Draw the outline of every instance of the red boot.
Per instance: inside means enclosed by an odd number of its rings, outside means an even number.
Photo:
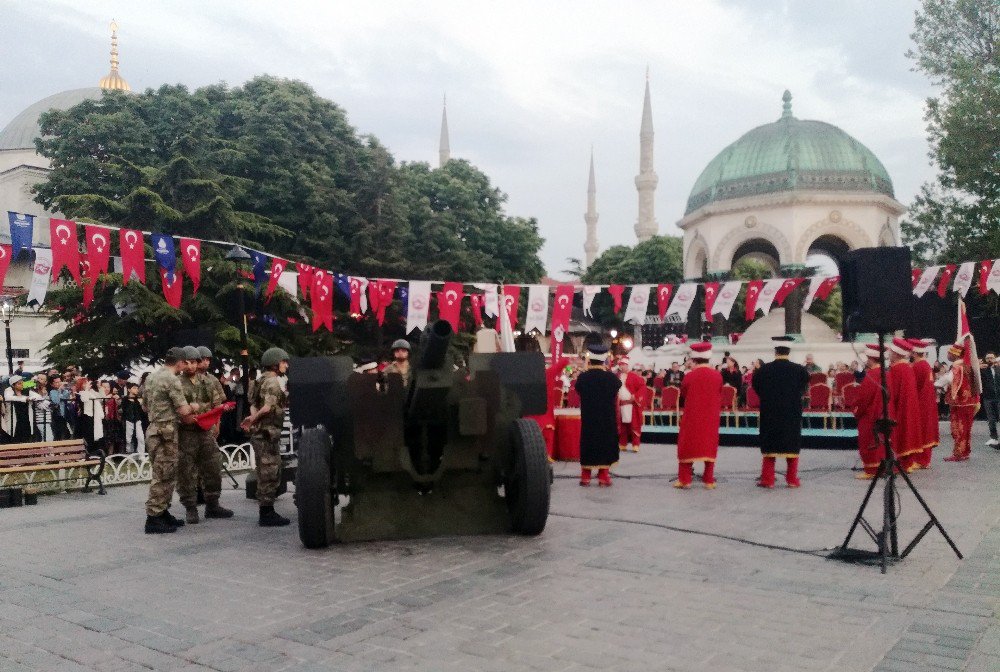
[[[610,487],[612,484],[612,482],[609,468],[602,468],[598,470],[598,476],[599,486],[604,487]]]
[[[679,469],[678,480],[673,483],[673,487],[681,489],[686,489],[690,488],[693,477],[693,464],[688,462],[689,463],[679,463]]]
[[[762,461],[762,468],[761,475],[756,484],[759,487],[771,489],[775,484],[775,468],[776,458],[765,456]]]
[[[714,477],[714,461],[706,461],[704,464],[704,469],[702,477],[703,484],[706,489],[713,489],[717,486]]]
[[[799,457],[787,457],[786,483],[789,488],[797,488],[801,486],[798,476],[798,467]],[[773,477],[773,471],[772,473],[772,479]]]
[[[591,481],[591,469],[583,467],[581,470],[581,476],[580,480],[579,485],[585,487],[590,485]]]

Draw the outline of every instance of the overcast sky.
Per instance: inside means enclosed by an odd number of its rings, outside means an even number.
[[[634,244],[638,139],[645,71],[650,66],[657,170],[656,213],[661,233],[675,235],[693,182],[710,159],[747,130],[780,117],[782,91],[791,89],[795,116],[834,123],[871,148],[889,169],[898,199],[907,205],[922,183],[934,174],[927,157],[923,100],[934,91],[905,57],[918,0],[785,0],[732,0],[593,2],[374,1],[254,2],[239,0],[136,2],[93,0],[0,1],[0,128],[28,104],[62,90],[95,85],[108,70],[109,20],[118,20],[122,74],[135,90],[178,82],[193,88],[222,81],[236,85],[261,72],[301,80],[344,107],[357,130],[378,136],[399,160],[436,162],[442,96],[447,93],[452,155],[475,163],[509,196],[508,213],[536,217],[546,242],[541,255],[550,274],[558,276],[568,257],[582,257],[589,151],[594,146],[597,174],[600,245]]]

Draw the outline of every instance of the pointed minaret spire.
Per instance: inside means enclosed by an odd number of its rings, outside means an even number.
[[[131,89],[129,85],[119,73],[119,60],[117,38],[118,25],[113,19],[110,25],[111,33],[111,54],[110,61],[111,69],[108,75],[102,78],[99,83],[100,88],[106,90],[117,90],[130,91]]]
[[[654,149],[653,145],[654,135],[651,106],[649,78],[649,69],[647,65],[646,81],[640,132],[640,170],[635,179],[636,186],[638,193],[638,218],[635,227],[635,231],[638,241],[642,242],[658,234],[658,224],[655,219],[654,206],[654,197],[658,179],[654,169]]]
[[[447,119],[446,94],[443,101],[443,106],[439,148],[439,167],[443,167],[450,159],[450,144]]]
[[[587,228],[584,247],[585,253],[585,269],[593,263],[599,250],[596,227],[599,217],[596,207],[596,185],[593,147],[591,147],[590,167],[587,194],[587,211],[584,217]]]

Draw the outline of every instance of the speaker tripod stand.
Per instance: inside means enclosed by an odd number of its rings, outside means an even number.
[[[889,396],[885,355],[885,333],[880,331],[878,337],[880,356],[880,378],[882,401],[882,417],[877,421],[875,431],[876,439],[884,449],[884,457],[875,476],[871,481],[858,511],[842,545],[830,554],[829,558],[852,562],[878,559],[881,567],[881,573],[885,574],[890,560],[895,561],[905,558],[922,539],[932,527],[936,527],[959,559],[963,559],[962,554],[914,485],[905,470],[900,468],[891,449],[890,435],[895,422],[888,416]],[[928,521],[900,554],[898,542],[896,495],[896,476],[901,477],[929,517]],[[879,483],[884,477],[882,528],[877,530],[864,516],[865,510]],[[878,546],[878,551],[853,549],[848,546],[859,524]]]

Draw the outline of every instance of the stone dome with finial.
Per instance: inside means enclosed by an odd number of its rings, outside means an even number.
[[[892,181],[882,163],[867,147],[839,128],[825,122],[798,119],[792,115],[791,94],[786,90],[782,96],[783,108],[781,117],[777,121],[754,128],[719,153],[700,174],[687,200],[686,215],[712,202],[757,195],[798,190],[872,192],[894,197]]]

